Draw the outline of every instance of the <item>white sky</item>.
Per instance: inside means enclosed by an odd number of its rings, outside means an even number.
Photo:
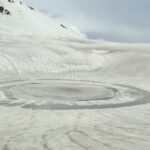
[[[106,40],[116,41],[131,42],[150,42],[150,0],[25,0],[27,4],[32,6],[47,13],[51,16],[55,18],[61,23],[68,26],[76,26],[80,30],[85,33],[91,38],[98,38]]]

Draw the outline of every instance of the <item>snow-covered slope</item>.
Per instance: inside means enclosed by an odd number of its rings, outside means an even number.
[[[79,33],[68,28],[64,28],[62,25],[58,24],[51,18],[28,6],[19,0],[0,0],[0,32],[10,33],[19,34],[27,34],[32,35],[34,34],[51,36],[56,37],[80,37],[83,35]]]
[[[0,96],[0,150],[96,150],[150,150],[150,144],[150,72],[150,44],[134,44],[116,43],[84,39],[76,39],[81,36],[72,30],[70,30],[63,25],[56,24],[54,20],[29,7],[18,0],[0,0]]]

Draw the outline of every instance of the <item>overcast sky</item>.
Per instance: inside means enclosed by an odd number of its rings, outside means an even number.
[[[150,0],[25,0],[27,4],[28,4],[44,12],[57,19],[61,23],[68,26],[76,26],[80,30],[85,33],[91,38],[95,38],[114,41],[133,42],[150,42]]]

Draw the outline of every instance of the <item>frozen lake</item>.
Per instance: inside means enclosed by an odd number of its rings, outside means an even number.
[[[0,126],[0,149],[5,150],[96,150],[149,150],[150,144],[150,125],[149,121],[150,117],[150,66],[150,44],[132,44],[114,43],[102,41],[81,40],[73,39],[40,38],[28,36],[6,35],[0,35]]]

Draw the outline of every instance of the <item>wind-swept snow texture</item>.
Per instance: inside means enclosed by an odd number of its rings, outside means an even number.
[[[70,71],[72,72],[89,71],[96,70],[101,68],[101,69],[108,66],[110,62],[105,61],[109,58],[109,56],[96,54],[89,51],[90,52],[85,53],[79,50],[74,50],[69,43],[72,43],[70,42],[68,43],[70,46],[66,47],[65,44],[68,42],[51,39],[46,38],[47,41],[43,41],[42,44],[39,40],[35,41],[30,36],[26,42],[27,42],[25,45],[24,40],[27,40],[27,38],[21,39],[18,41],[17,37],[14,36],[12,42],[10,38],[4,40],[4,41],[1,40],[0,44],[2,48],[0,51],[0,58],[1,60],[0,71],[4,71],[18,73],[34,73],[38,71],[45,72],[53,73],[66,72]],[[18,48],[14,47],[10,44],[10,47],[8,43],[17,43]],[[7,42],[7,48],[5,45]],[[3,43],[6,42],[5,44]]]
[[[149,150],[150,144],[150,127],[149,123],[150,91],[150,82],[149,78],[150,74],[150,57],[150,44],[128,44],[114,43],[102,41],[93,41],[84,39],[64,38],[55,38],[42,36],[40,37],[25,35],[14,35],[6,33],[0,35],[0,136],[0,149],[5,150],[27,150],[39,150],[43,149],[62,150],[74,150],[78,149],[83,150],[87,149],[94,150],[118,150],[122,149],[127,150]]]
[[[116,43],[84,39],[78,32],[75,32],[62,24],[57,24],[54,20],[27,6],[18,0],[0,0],[0,150],[135,150],[149,150],[150,144],[150,86],[150,44],[134,44]]]

